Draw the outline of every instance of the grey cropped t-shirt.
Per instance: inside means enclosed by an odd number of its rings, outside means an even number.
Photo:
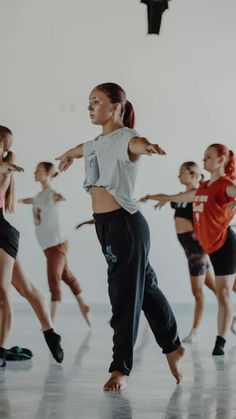
[[[92,186],[105,187],[107,190],[116,200],[122,207],[132,214],[139,210],[139,204],[133,197],[134,190],[139,160],[135,161],[130,161],[128,153],[128,144],[131,138],[139,136],[139,135],[135,130],[125,127],[116,130],[109,134],[104,135],[100,135],[93,140],[83,144],[83,151],[85,162],[85,178],[83,186],[88,193]]]

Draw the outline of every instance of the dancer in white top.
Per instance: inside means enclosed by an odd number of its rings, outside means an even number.
[[[49,287],[51,295],[51,316],[54,321],[61,298],[60,283],[62,279],[68,285],[75,296],[80,308],[82,314],[86,322],[90,327],[90,309],[83,299],[80,285],[78,281],[68,268],[67,259],[68,243],[61,227],[59,206],[60,208],[60,202],[65,200],[62,195],[54,191],[51,187],[51,181],[58,173],[52,163],[48,162],[41,162],[36,166],[35,176],[35,180],[41,183],[42,189],[34,198],[27,198],[18,200],[21,203],[33,205],[33,211],[35,226],[36,237],[45,254],[47,261],[47,270]]]

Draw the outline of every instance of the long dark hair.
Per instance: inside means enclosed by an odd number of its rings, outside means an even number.
[[[0,139],[2,140],[4,147],[4,153],[6,153],[6,155],[2,158],[3,162],[14,163],[15,159],[14,153],[10,150],[11,144],[7,139],[7,135],[12,135],[12,131],[8,128],[4,126],[0,125]],[[5,211],[9,213],[10,213],[14,212],[15,208],[15,186],[14,175],[15,174],[11,173],[9,185],[5,194]]]
[[[96,90],[97,89],[101,91],[108,96],[111,102],[113,103],[117,103],[121,104],[121,115],[123,119],[124,126],[131,128],[133,128],[135,123],[135,115],[133,105],[126,98],[126,94],[123,88],[117,84],[110,82],[106,82],[108,83],[103,83],[96,86]]]

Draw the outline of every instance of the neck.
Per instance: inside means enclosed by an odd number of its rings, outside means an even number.
[[[211,181],[214,181],[218,179],[223,176],[225,176],[225,173],[223,168],[219,168],[221,169],[218,169],[212,172],[211,175]]]
[[[50,187],[50,182],[48,181],[43,181],[42,183],[41,181],[42,190],[44,190],[48,189],[49,185]]]
[[[105,135],[109,134],[118,129],[124,127],[124,125],[122,121],[110,120],[102,126],[102,134]]]

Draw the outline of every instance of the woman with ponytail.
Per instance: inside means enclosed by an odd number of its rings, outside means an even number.
[[[90,327],[90,310],[88,305],[84,301],[80,285],[78,281],[69,269],[67,261],[68,243],[62,229],[60,218],[60,203],[66,199],[63,196],[55,191],[51,186],[51,181],[59,174],[55,167],[51,162],[39,162],[36,168],[35,175],[35,180],[41,184],[42,190],[33,198],[20,199],[18,202],[25,204],[29,204],[33,205],[33,212],[35,227],[35,231],[37,239],[45,255],[47,263],[47,268],[48,282],[51,295],[51,318],[54,323],[61,299],[61,279],[68,285],[75,297],[79,305],[82,314],[86,322]]]
[[[58,362],[62,362],[63,358],[63,351],[60,345],[61,337],[54,331],[52,322],[48,312],[44,298],[40,292],[31,282],[27,280],[20,266],[18,259],[16,259],[18,248],[19,235],[18,231],[14,228],[4,219],[2,205],[0,205],[0,264],[1,273],[0,278],[0,292],[2,301],[0,310],[2,313],[1,318],[1,328],[5,330],[0,332],[0,366],[6,366],[5,355],[5,342],[9,333],[12,315],[9,292],[10,284],[14,286],[21,296],[26,298],[33,308],[41,324],[44,337],[53,356]],[[12,132],[6,127],[0,125],[0,203],[5,202],[5,211],[10,213],[14,212],[15,204],[15,193],[13,171],[22,171],[24,170],[14,164],[14,155],[10,149],[13,139]],[[5,280],[2,280],[2,272],[6,272],[8,275]],[[3,296],[6,296],[7,303],[4,302]],[[2,261],[3,256],[7,263]]]
[[[10,288],[11,284],[13,267],[18,250],[19,238],[19,232],[5,220],[3,209],[4,209],[8,212],[13,212],[14,208],[14,182],[12,172],[20,172],[24,170],[13,163],[13,155],[10,149],[13,140],[11,131],[6,127],[0,125],[0,367],[6,367],[6,362],[5,358],[6,352],[6,345],[12,322],[12,306],[10,296]]]
[[[171,206],[175,211],[174,215],[177,237],[184,250],[188,263],[192,292],[195,299],[195,304],[193,324],[190,332],[182,341],[186,343],[193,343],[198,340],[198,333],[204,310],[204,295],[203,290],[204,284],[212,291],[215,293],[215,283],[214,274],[208,256],[203,250],[194,233],[193,218],[193,208],[192,203],[184,202],[179,203],[171,202]],[[194,161],[187,161],[180,166],[179,173],[179,180],[181,184],[185,186],[186,191],[193,191],[197,189],[204,179],[199,166]],[[147,195],[140,199],[141,202],[146,202],[149,200],[156,200],[156,195]]]
[[[231,297],[234,287],[236,268],[236,235],[230,225],[235,213],[234,206],[236,195],[236,187],[235,183],[236,175],[236,161],[234,153],[222,144],[214,143],[207,148],[204,155],[204,169],[208,171],[211,175],[210,180],[201,183],[196,190],[192,190],[175,195],[170,195],[158,194],[155,198],[158,202],[157,207],[161,208],[166,202],[171,201],[178,203],[183,202],[193,202],[194,230],[195,234],[203,249],[209,256],[215,272],[215,282],[216,294],[218,302],[218,314],[217,321],[218,333],[212,355],[224,355],[224,348],[228,332],[232,323],[232,319],[233,315]]]
[[[108,288],[112,311],[111,326],[114,330],[113,341],[113,360],[109,369],[111,376],[104,386],[104,391],[121,391],[126,385],[125,376],[129,375],[132,368],[133,358],[133,348],[136,340],[141,310],[143,310],[156,339],[167,359],[172,373],[178,384],[181,380],[181,373],[178,363],[184,352],[178,336],[176,322],[171,309],[166,299],[158,287],[156,275],[149,263],[148,258],[150,243],[149,229],[146,221],[140,212],[138,203],[134,200],[133,195],[137,173],[141,155],[165,154],[159,145],[150,143],[146,138],[140,136],[134,129],[134,110],[123,89],[115,83],[104,83],[95,87],[90,94],[88,109],[92,123],[101,126],[102,132],[93,140],[77,146],[56,159],[60,161],[59,170],[64,172],[72,163],[74,158],[85,158],[85,175],[84,188],[91,194],[97,236],[108,266]]]

